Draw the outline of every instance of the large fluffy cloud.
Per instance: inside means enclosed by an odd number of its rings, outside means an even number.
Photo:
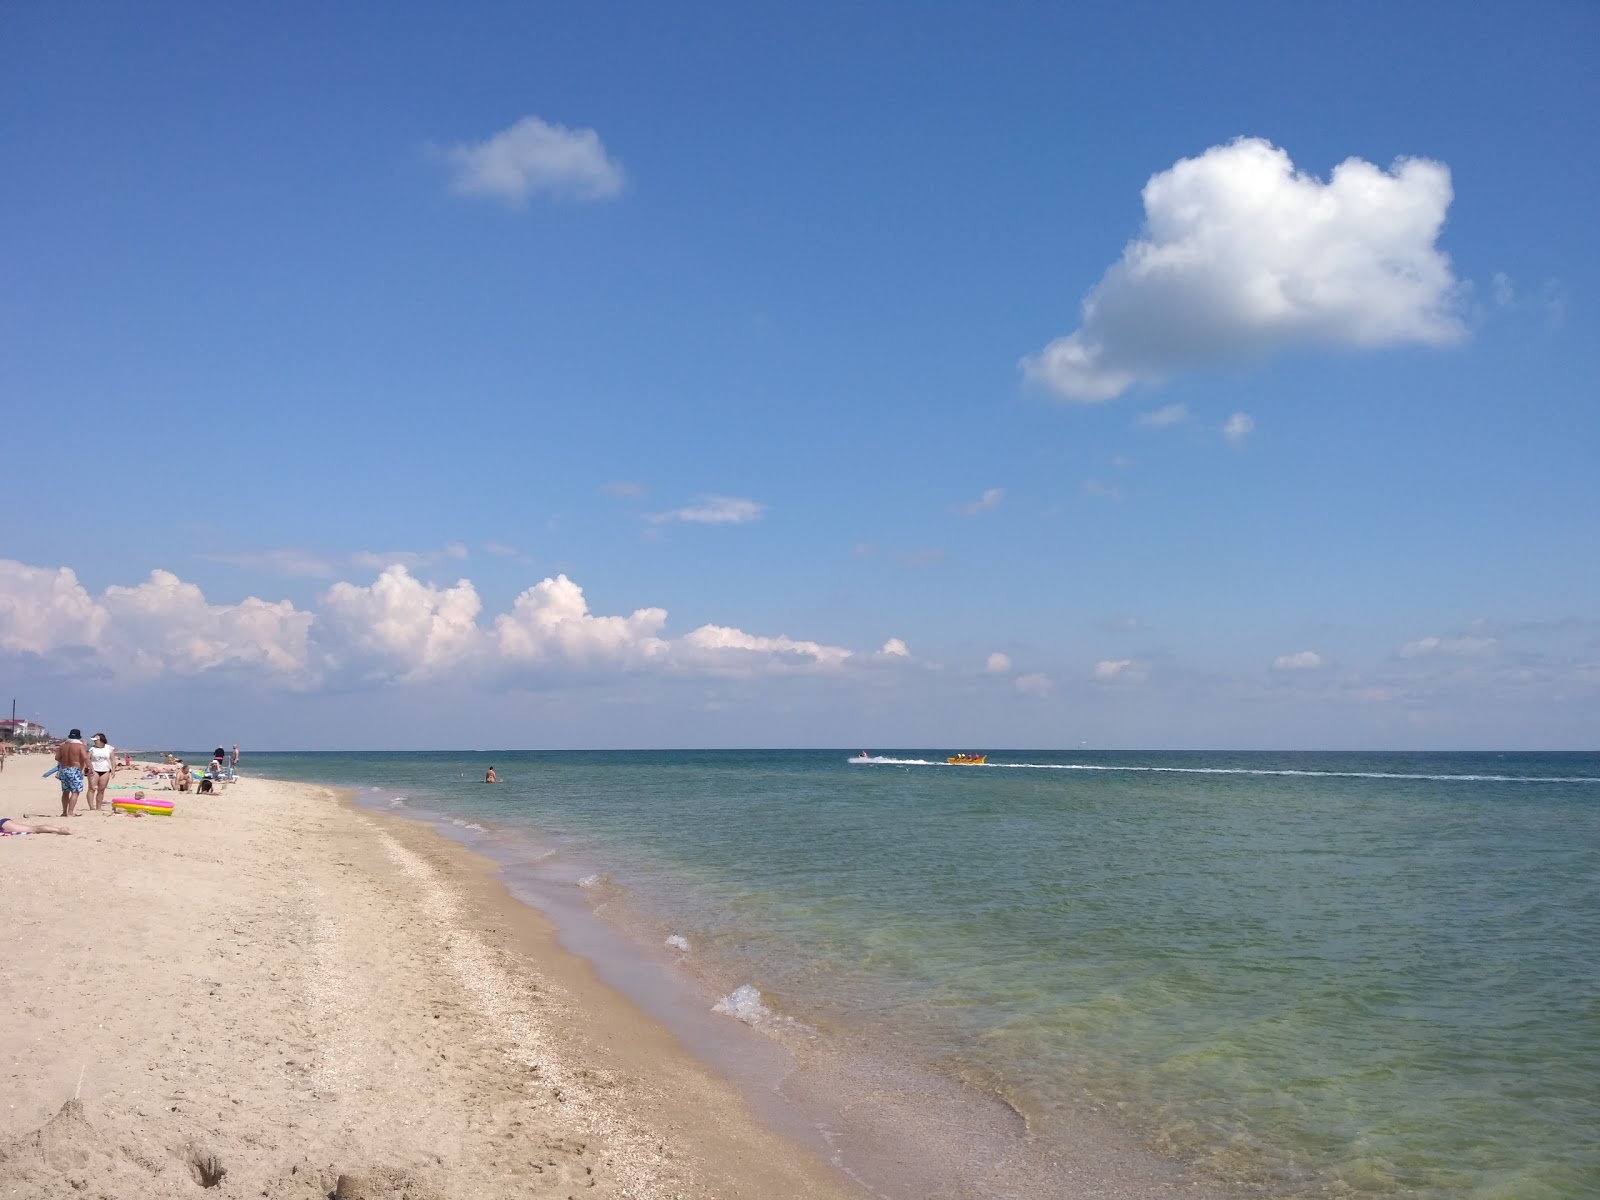
[[[269,602],[251,597],[232,605],[209,605],[200,589],[161,569],[136,586],[109,586],[99,598],[92,597],[69,568],[38,568],[10,560],[0,560],[0,650],[22,654],[47,655],[63,652],[95,660],[112,673],[139,678],[160,671],[189,675],[224,667],[255,667],[290,679],[304,676],[310,661],[308,633],[312,618],[287,602]]]
[[[47,654],[60,648],[99,644],[107,619],[106,611],[94,601],[69,568],[35,568],[13,560],[0,560],[0,650],[16,653]]]
[[[1090,403],[1111,399],[1136,383],[1154,381],[1181,369],[1252,357],[1293,345],[1372,347],[1408,343],[1443,345],[1466,336],[1455,307],[1459,290],[1448,257],[1434,245],[1452,199],[1451,175],[1445,164],[1418,158],[1400,159],[1387,171],[1355,157],[1339,164],[1327,183],[1297,170],[1286,153],[1263,139],[1248,138],[1212,148],[1153,176],[1143,190],[1146,226],[1083,301],[1081,326],[1023,362],[1025,374],[1071,400]]]
[[[657,636],[668,618],[664,608],[642,608],[625,617],[591,615],[582,589],[563,574],[533,586],[518,596],[511,611],[494,619],[494,638],[501,658],[512,663],[562,662],[579,666],[597,663],[622,666],[665,657],[669,644]]]
[[[472,584],[464,579],[443,590],[412,577],[403,565],[392,565],[369,588],[338,582],[324,594],[316,635],[331,668],[380,679],[411,679],[437,674],[464,662],[480,651],[481,634],[475,622],[482,605]]]

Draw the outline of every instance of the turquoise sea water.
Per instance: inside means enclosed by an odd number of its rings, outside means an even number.
[[[945,766],[944,752],[882,751],[862,765],[842,751],[389,753],[247,756],[246,773],[350,785],[381,806],[434,813],[476,838],[524,847],[515,855],[605,905],[642,944],[681,935],[698,976],[722,990],[753,984],[766,1007],[866,1053],[896,1056],[1004,1096],[1047,1141],[1066,1114],[1087,1103],[1202,1176],[1272,1195],[1570,1198],[1600,1193],[1600,754],[992,752],[988,767]],[[481,783],[492,763],[502,784]]]

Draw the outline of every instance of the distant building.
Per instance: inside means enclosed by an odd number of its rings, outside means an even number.
[[[10,741],[31,740],[42,739],[48,737],[48,733],[42,725],[23,719],[0,719],[0,738]]]

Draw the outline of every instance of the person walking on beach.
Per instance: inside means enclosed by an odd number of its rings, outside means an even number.
[[[57,748],[55,758],[62,797],[62,817],[75,817],[75,809],[85,787],[86,773],[90,768],[90,759],[87,749],[83,744],[81,731],[75,728],[70,730],[68,739]]]
[[[236,775],[240,756],[238,744],[234,744],[231,752],[230,769]]]
[[[102,732],[97,732],[88,748],[91,774],[88,780],[88,804],[90,809],[97,811],[103,808],[106,790],[117,769],[114,747],[109,745],[106,735]]]

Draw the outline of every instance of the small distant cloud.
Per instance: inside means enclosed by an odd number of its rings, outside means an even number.
[[[516,557],[521,554],[515,547],[499,542],[492,541],[484,544],[483,549],[488,553],[502,557]]]
[[[467,549],[462,543],[452,542],[432,551],[417,551],[397,550],[381,552],[363,551],[350,555],[350,562],[356,566],[376,570],[382,570],[397,565],[411,569],[433,565],[450,560],[465,560],[470,556]]]
[[[601,489],[604,493],[618,497],[636,497],[643,496],[647,490],[645,486],[637,482],[621,481],[605,483]]]
[[[1117,455],[1110,460],[1113,467],[1119,469],[1126,469],[1134,466],[1135,460],[1128,456],[1122,455]]]
[[[1174,403],[1149,412],[1139,414],[1135,420],[1136,425],[1152,428],[1164,428],[1188,420],[1190,415],[1186,405],[1181,403]]]
[[[571,130],[530,115],[479,143],[461,143],[434,150],[434,155],[452,167],[451,190],[458,194],[498,199],[513,207],[522,207],[532,195],[540,193],[563,199],[594,201],[610,199],[621,193],[626,179],[620,164],[607,153],[597,133],[591,129]]]
[[[209,561],[295,578],[331,578],[338,572],[335,562],[326,556],[314,552],[290,548],[234,552],[207,556]]]
[[[1085,480],[1082,486],[1083,494],[1093,498],[1119,500],[1123,497],[1121,489],[1115,485],[1108,484],[1097,478],[1092,477]]]
[[[1011,658],[1002,652],[996,652],[989,655],[986,661],[985,670],[990,673],[999,674],[1009,673],[1012,669],[1013,664]]]
[[[857,542],[852,549],[853,556],[858,558],[871,557],[877,552],[874,543],[862,541],[864,542]]]
[[[1452,638],[1430,636],[1403,644],[1399,650],[1399,656],[1406,659],[1437,655],[1442,656],[1471,657],[1487,655],[1497,650],[1499,646],[1498,640],[1492,637],[1480,636],[1467,636]]]
[[[1105,660],[1095,663],[1093,670],[1093,677],[1098,680],[1108,682],[1135,683],[1144,682],[1148,673],[1144,666],[1130,659],[1118,660]]]
[[[940,549],[922,549],[920,550],[904,551],[897,555],[897,560],[901,565],[909,567],[933,567],[942,566],[946,561],[946,553]]]
[[[648,515],[647,519],[654,523],[679,522],[709,524],[735,524],[756,521],[766,513],[766,505],[748,499],[715,495],[706,495],[698,498],[694,504],[665,512]]]
[[[1251,415],[1241,412],[1236,412],[1230,416],[1224,424],[1222,430],[1223,436],[1232,444],[1236,446],[1242,445],[1244,440],[1255,430],[1255,423]]]
[[[1567,300],[1567,289],[1558,279],[1546,279],[1537,293],[1524,295],[1505,272],[1497,272],[1492,278],[1491,293],[1497,309],[1530,311],[1542,314],[1551,328],[1559,328],[1565,323]]]
[[[1055,682],[1045,673],[1031,673],[1017,677],[1014,682],[1014,686],[1019,693],[1040,697],[1048,696],[1053,689]]]
[[[968,515],[976,515],[993,510],[1001,504],[1005,494],[1004,488],[992,488],[985,491],[978,499],[963,506],[962,511]]]
[[[889,638],[878,652],[879,657],[909,659],[910,654],[906,644],[901,638]]]
[[[1295,653],[1280,656],[1274,659],[1273,665],[1275,669],[1287,671],[1316,669],[1325,666],[1325,660],[1316,652],[1312,650],[1303,650]]]
[[[1099,627],[1107,632],[1120,633],[1130,633],[1142,631],[1143,627],[1141,620],[1135,616],[1124,616],[1122,617],[1110,618],[1099,623]]]

